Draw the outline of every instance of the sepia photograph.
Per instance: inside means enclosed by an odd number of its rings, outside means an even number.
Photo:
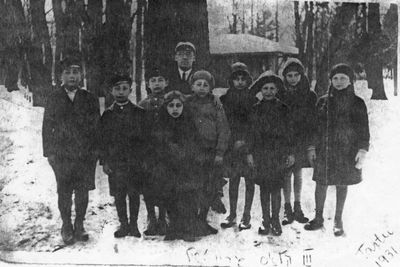
[[[394,0],[344,1],[243,0],[0,0],[0,266],[140,266],[337,267],[341,266],[384,267],[400,266],[400,99],[398,95],[399,2]]]

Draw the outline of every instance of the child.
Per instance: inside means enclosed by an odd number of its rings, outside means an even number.
[[[148,72],[146,72],[146,76],[147,86],[151,92],[146,98],[141,101],[137,104],[150,113],[147,116],[151,123],[157,124],[159,117],[159,112],[164,102],[164,97],[166,88],[168,85],[168,80],[164,72],[158,68],[153,68]],[[155,201],[154,197],[156,197],[152,191],[152,187],[155,186],[151,177],[146,178],[148,182],[144,189],[144,196],[148,217],[148,226],[144,233],[146,235],[165,235],[167,226],[166,219],[165,221],[166,214],[165,209],[159,205],[159,215],[157,221],[155,210]],[[151,176],[151,172],[146,175]]]
[[[202,183],[198,176],[201,171],[195,159],[198,155],[200,138],[192,117],[185,103],[183,94],[178,91],[173,91],[167,97],[163,106],[160,111],[160,119],[155,131],[153,131],[155,142],[159,143],[157,152],[159,156],[158,163],[152,169],[160,182],[158,195],[165,203],[168,211],[169,219],[169,223],[167,233],[164,240],[169,240],[182,239],[186,241],[194,241],[196,236],[196,231],[199,227],[200,222],[197,217],[197,201],[198,197],[201,192]]]
[[[142,162],[146,152],[146,128],[145,111],[131,103],[128,98],[131,91],[131,80],[129,76],[115,76],[111,81],[111,93],[115,100],[114,104],[103,113],[100,123],[101,147],[101,161],[104,172],[109,176],[110,195],[114,196],[116,208],[120,223],[119,229],[114,232],[114,238],[120,238],[129,235],[136,237],[141,236],[137,226],[137,222],[140,202],[140,191],[143,168]],[[129,205],[130,221],[128,224],[127,208],[126,197],[129,196]]]
[[[245,205],[242,219],[238,229],[242,230],[251,228],[250,219],[250,213],[253,200],[255,187],[252,175],[252,169],[247,160],[248,155],[248,145],[246,142],[247,133],[250,126],[250,115],[252,107],[256,103],[256,98],[250,94],[249,87],[252,82],[247,66],[240,62],[236,62],[231,67],[231,74],[228,79],[229,89],[225,95],[221,96],[221,102],[223,103],[230,128],[232,133],[226,158],[227,168],[229,171],[229,192],[230,214],[221,225],[222,228],[228,228],[233,226],[236,222],[236,214],[240,177],[244,176],[246,185],[245,200]]]
[[[338,64],[331,69],[330,74],[330,80],[331,84],[328,91],[328,95],[320,98],[317,105],[318,117],[318,125],[317,138],[315,141],[315,149],[311,158],[315,160],[313,180],[317,182],[315,193],[316,211],[315,218],[305,226],[305,230],[316,230],[323,227],[323,211],[328,185],[336,185],[336,207],[333,232],[335,236],[340,236],[344,234],[342,218],[343,209],[347,194],[347,189],[348,185],[359,184],[361,180],[362,171],[361,170],[365,156],[369,148],[369,142],[370,136],[367,110],[364,101],[355,95],[353,83],[355,77],[352,69],[347,64]]]
[[[260,186],[260,194],[263,218],[263,223],[259,230],[259,234],[266,235],[271,231],[272,234],[277,236],[281,235],[282,231],[279,219],[279,215],[281,202],[281,190],[284,180],[284,174],[290,166],[294,165],[294,157],[291,151],[292,143],[292,134],[290,126],[290,116],[288,107],[276,98],[278,91],[283,89],[282,80],[276,75],[269,71],[262,73],[250,88],[253,95],[260,91],[263,97],[261,101],[254,106],[251,123],[252,127],[250,133],[251,137],[249,138],[251,155],[254,155],[254,162],[257,169],[257,176],[256,181]],[[272,210],[272,217],[270,214],[270,202]],[[248,161],[252,162],[252,156]]]
[[[290,108],[294,134],[294,146],[293,150],[295,158],[295,163],[286,175],[283,189],[285,202],[284,207],[284,219],[282,223],[284,225],[290,224],[295,220],[300,223],[307,223],[309,219],[304,216],[301,206],[302,174],[302,168],[306,167],[310,167],[307,157],[307,151],[313,148],[311,145],[312,141],[312,137],[315,131],[315,119],[316,113],[315,108],[317,97],[315,93],[310,90],[310,86],[307,78],[304,72],[304,68],[301,62],[295,58],[289,58],[284,65],[282,69],[282,73],[284,81],[284,89],[279,94],[278,98]],[[294,211],[292,208],[291,202],[292,174],[293,174],[294,204]]]
[[[203,198],[200,204],[199,218],[206,224],[210,234],[216,234],[217,230],[208,225],[206,221],[208,212],[210,206],[219,196],[218,192],[222,187],[223,181],[221,172],[224,154],[227,149],[230,136],[230,130],[224,110],[216,107],[214,101],[214,97],[211,92],[214,86],[214,78],[209,72],[202,70],[194,73],[191,80],[191,84],[194,95],[190,100],[188,104],[193,115],[196,127],[200,134],[201,138],[201,152],[198,156],[198,161],[201,168],[201,174],[203,178]]]
[[[47,158],[55,173],[57,185],[58,203],[62,221],[61,235],[65,244],[69,245],[76,241],[87,241],[89,237],[83,224],[88,203],[88,191],[95,189],[95,173],[97,158],[96,130],[100,115],[98,100],[89,92],[80,88],[81,76],[80,58],[69,56],[62,61],[62,86],[48,97],[44,113],[42,133],[43,141],[43,154]],[[75,191],[75,208],[76,214],[74,226],[71,222],[72,195]]]

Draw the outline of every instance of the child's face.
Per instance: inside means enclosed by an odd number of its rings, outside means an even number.
[[[166,80],[163,76],[160,76],[156,77],[151,77],[148,82],[148,86],[151,91],[153,94],[157,94],[162,93],[168,84],[168,80]]]
[[[285,76],[286,80],[290,86],[295,87],[299,82],[301,78],[301,76],[299,72],[295,71],[288,71]]]
[[[195,60],[195,56],[194,51],[190,50],[180,50],[176,52],[175,57],[175,61],[176,61],[179,68],[185,71],[191,69]]]
[[[275,83],[267,83],[262,86],[261,91],[262,94],[264,99],[266,100],[270,100],[274,99],[278,91],[277,87],[276,87]]]
[[[174,118],[178,118],[182,114],[183,110],[183,103],[178,99],[173,99],[169,104],[168,102],[167,109],[168,113]]]
[[[233,85],[237,90],[241,90],[247,88],[248,86],[246,77],[243,75],[237,75],[233,78],[232,83],[233,81]]]
[[[69,67],[64,69],[61,75],[62,83],[68,87],[78,87],[81,81],[81,72],[79,67]]]
[[[111,93],[113,96],[116,102],[121,103],[123,103],[127,101],[128,99],[128,97],[132,90],[130,84],[127,82],[120,82],[122,83],[115,84],[112,88]]]
[[[346,74],[340,73],[338,73],[334,75],[331,80],[332,84],[333,87],[338,90],[342,90],[347,88],[350,84],[350,79]]]
[[[192,86],[192,91],[193,89],[194,94],[200,97],[204,97],[208,95],[209,94],[211,89],[209,83],[204,79],[199,79],[195,81]]]

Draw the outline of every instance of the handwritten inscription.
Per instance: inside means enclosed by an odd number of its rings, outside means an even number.
[[[394,232],[390,231],[386,231],[386,232],[378,234],[374,234],[372,241],[362,243],[358,248],[355,255],[360,255],[364,257],[368,260],[373,260],[377,266],[382,267],[386,264],[388,264],[398,255],[400,250],[395,242],[393,242],[394,236]]]

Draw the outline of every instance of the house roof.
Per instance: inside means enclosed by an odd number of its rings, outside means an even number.
[[[240,54],[261,54],[274,53],[293,54],[298,54],[298,48],[281,44],[262,37],[257,36],[248,34],[222,34],[214,36],[210,36],[210,53],[213,55]]]

